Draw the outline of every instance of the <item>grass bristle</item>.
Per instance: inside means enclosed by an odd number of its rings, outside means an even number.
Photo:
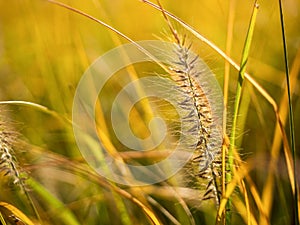
[[[206,184],[204,193],[201,199],[204,200],[215,198],[218,205],[220,197],[219,195],[219,181],[222,174],[221,167],[220,168],[221,146],[217,143],[221,143],[221,136],[215,136],[213,129],[216,129],[216,125],[213,120],[211,105],[214,103],[209,101],[206,95],[211,94],[212,90],[203,91],[203,87],[199,85],[199,76],[205,76],[207,72],[204,67],[202,69],[199,56],[191,53],[191,45],[185,46],[185,37],[184,40],[175,45],[177,46],[175,51],[178,58],[174,60],[173,64],[170,68],[171,73],[170,76],[177,84],[179,89],[188,97],[181,102],[180,104],[183,108],[191,110],[188,116],[183,119],[183,122],[194,124],[190,130],[190,135],[197,136],[198,140],[196,146],[193,159],[191,164],[194,169],[194,175],[202,184]],[[196,115],[198,121],[189,121],[189,115],[195,115]]]
[[[107,1],[72,1],[52,0],[26,1],[0,1],[0,16],[0,104],[9,107],[9,118],[19,124],[12,123],[6,116],[6,112],[0,111],[0,224],[75,224],[156,224],[225,225],[242,224],[298,224],[300,219],[299,182],[299,126],[299,88],[300,61],[299,32],[300,6],[299,1],[259,1],[260,7],[257,11],[258,1],[179,1],[163,0]],[[150,60],[144,63],[134,63],[114,73],[102,91],[96,93],[97,79],[91,80],[82,93],[89,96],[98,93],[94,111],[92,105],[81,110],[78,118],[85,123],[84,112],[95,112],[95,116],[80,133],[83,141],[87,142],[86,149],[92,149],[88,157],[83,156],[73,131],[78,123],[74,123],[72,108],[80,80],[95,59],[104,55],[110,50],[122,46],[122,53],[114,56],[99,69],[105,71],[105,65],[113,64],[120,59],[127,61],[128,52],[124,46],[131,44]],[[133,134],[140,138],[141,151],[124,146],[118,138],[112,125],[111,106],[124,86],[150,75],[148,86],[136,85],[136,93],[141,96],[151,89],[173,100],[176,104],[152,96],[135,103],[130,109],[128,121]],[[157,170],[146,169],[139,173],[133,173],[130,166],[142,166],[164,162],[171,154],[177,162],[170,161],[158,172],[158,176],[163,176],[179,161],[185,164],[163,181],[140,186],[130,186],[131,182],[140,184],[139,180],[156,179]],[[157,147],[148,150],[141,142],[154,134],[160,137],[161,125],[149,130],[153,117],[158,117],[165,122],[167,130],[163,140]],[[87,159],[117,171],[116,176],[130,182],[121,184],[95,171]],[[167,37],[160,38],[168,42],[154,50],[144,46],[140,40],[153,41],[168,25]],[[116,107],[122,122],[127,118],[123,110],[132,102],[125,98]],[[215,95],[216,86],[210,86],[209,76],[215,74],[224,91],[219,95]],[[121,165],[111,166],[108,156],[114,157]],[[124,134],[123,124],[117,123],[120,133]],[[94,136],[90,132],[94,126],[97,130]],[[165,79],[172,84],[167,89]],[[252,23],[249,24],[252,7]],[[244,42],[247,46],[243,54]]]
[[[4,121],[1,117],[0,120],[0,172],[5,176],[9,177],[12,181],[13,184],[19,184],[21,181],[20,173],[18,168],[18,164],[15,158],[14,147],[16,142],[17,136],[17,132],[13,131],[9,124],[9,122]]]

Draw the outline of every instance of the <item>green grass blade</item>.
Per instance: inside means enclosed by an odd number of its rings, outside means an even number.
[[[226,183],[229,183],[231,181],[233,173],[233,152],[235,145],[236,134],[237,120],[239,109],[242,91],[242,87],[244,79],[244,75],[246,70],[246,66],[249,54],[251,44],[255,25],[256,18],[259,6],[256,0],[253,10],[252,15],[247,33],[241,60],[239,74],[235,100],[234,109],[233,120],[232,129],[230,137],[230,146],[228,154],[228,158],[227,171],[230,171],[229,172],[226,176]],[[231,224],[231,211],[230,213],[231,205],[230,201],[229,199],[227,206],[226,218],[227,224]]]
[[[61,224],[74,225],[80,225],[80,224],[72,212],[60,201],[54,196],[45,189],[42,185],[37,182],[32,178],[30,178],[26,180],[26,182],[34,192],[38,194],[49,207],[51,209],[59,209],[60,213],[55,214],[60,218]]]
[[[286,76],[287,88],[288,99],[289,111],[289,121],[291,149],[293,158],[294,181],[294,187],[291,187],[295,189],[294,198],[294,211],[295,209],[294,216],[294,220],[295,224],[299,224],[299,220],[298,197],[298,190],[296,176],[297,178],[296,167],[296,158],[295,139],[295,135],[293,114],[292,99],[291,92],[289,71],[288,60],[287,43],[286,45],[285,31],[284,18],[283,13],[282,2],[283,1],[279,0],[280,20],[281,24],[282,38],[284,54],[285,72]]]

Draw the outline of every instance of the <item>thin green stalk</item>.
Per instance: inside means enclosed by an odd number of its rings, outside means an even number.
[[[294,180],[294,191],[295,189],[294,198],[294,211],[295,209],[294,216],[294,220],[295,224],[299,224],[298,194],[297,180],[296,161],[295,137],[294,134],[294,124],[293,113],[292,100],[290,84],[289,68],[288,63],[288,56],[286,40],[285,35],[285,30],[283,13],[282,2],[283,1],[279,0],[280,16],[281,27],[284,55],[284,59],[286,75],[287,89],[288,98],[289,110],[290,136],[291,148],[293,159]]]
[[[228,161],[226,170],[229,172],[226,175],[226,181],[227,185],[232,179],[233,173],[233,167],[234,163],[233,156],[233,152],[235,145],[236,134],[237,120],[239,109],[242,91],[242,87],[244,79],[244,75],[246,70],[246,66],[249,54],[251,44],[253,35],[256,18],[259,6],[256,0],[255,2],[250,22],[245,42],[241,60],[239,74],[235,100],[234,109],[232,129],[230,137],[230,146],[228,152]],[[227,224],[231,224],[231,202],[229,198],[228,201],[226,209],[226,222]]]

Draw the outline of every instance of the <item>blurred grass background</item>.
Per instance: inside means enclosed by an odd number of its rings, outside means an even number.
[[[42,0],[0,1],[0,100],[22,100],[40,104],[71,120],[72,102],[76,87],[83,73],[96,58],[125,41],[109,30],[83,17]],[[95,182],[89,181],[90,177],[70,168],[63,168],[60,156],[83,163],[72,133],[72,127],[54,118],[31,107],[11,106],[4,110],[28,144],[15,150],[21,165],[61,202],[65,204],[78,224],[146,224],[150,223],[139,206],[103,185],[99,185],[98,177]],[[279,153],[279,160],[275,171],[266,171],[271,159],[270,151],[276,127],[276,119],[272,108],[262,96],[251,86],[246,84],[243,94],[243,101],[251,100],[246,111],[240,112],[240,132],[237,141],[239,150],[244,160],[254,163],[256,167],[250,174],[258,190],[262,193],[268,173],[276,173],[274,181],[275,191],[269,220],[273,224],[288,224],[292,219],[290,206],[292,197],[283,152]],[[282,104],[282,97],[285,91],[285,78],[282,41],[278,5],[277,1],[261,1],[247,70],[271,95],[278,104]],[[108,23],[134,40],[147,40],[162,37],[168,28],[161,14],[150,7],[138,1],[121,0],[113,1],[98,0],[88,1],[69,1],[64,2]],[[162,2],[166,9],[185,21],[223,50],[226,48],[226,42],[230,1],[199,1],[195,0],[183,1],[166,0]],[[299,96],[300,42],[300,2],[293,0],[284,1],[284,8],[291,75],[295,77],[293,81],[293,98],[295,121],[296,147],[299,156],[300,110]],[[235,6],[231,12],[234,15],[230,56],[239,63],[251,14],[253,1],[236,1]],[[222,84],[225,63],[210,48],[197,49],[203,45],[180,26],[176,25],[177,30],[192,40],[194,47],[208,62]],[[35,201],[46,224],[69,224],[60,218],[60,208],[47,207],[45,200],[37,195]],[[0,200],[9,202],[31,215],[23,198],[15,196],[13,187],[1,182]],[[188,215],[177,202],[164,199],[159,202],[182,224],[192,224]],[[212,215],[196,210],[197,206],[190,206],[196,224],[215,224]],[[231,111],[234,98],[237,72],[232,69],[230,75],[229,112]],[[151,209],[164,224],[169,224],[171,219],[165,217],[158,206]],[[139,199],[145,203],[145,195]],[[242,220],[238,215],[236,224]],[[229,113],[228,122],[229,128],[231,118]],[[258,208],[255,216],[259,215]]]

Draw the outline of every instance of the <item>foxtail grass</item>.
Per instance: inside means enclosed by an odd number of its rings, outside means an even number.
[[[67,224],[80,224],[84,221],[95,223],[135,224],[139,221],[144,224],[229,224],[264,224],[298,222],[299,212],[298,206],[297,159],[296,149],[297,127],[297,117],[293,117],[293,111],[297,111],[296,103],[292,108],[293,101],[297,101],[296,87],[299,71],[299,51],[293,56],[293,50],[289,58],[293,60],[289,71],[288,52],[291,48],[285,28],[282,5],[279,0],[285,67],[286,84],[283,88],[279,82],[281,64],[270,64],[272,68],[258,65],[253,66],[253,60],[260,53],[259,49],[250,53],[250,43],[252,49],[263,46],[264,41],[258,41],[253,33],[266,33],[260,28],[264,25],[259,14],[267,10],[263,2],[259,12],[254,8],[250,24],[246,26],[248,33],[238,33],[239,37],[245,34],[244,51],[238,48],[236,28],[241,27],[239,12],[246,12],[250,16],[251,7],[240,8],[239,2],[232,0],[230,6],[220,3],[221,7],[230,7],[228,22],[219,26],[227,25],[227,41],[225,53],[211,38],[206,38],[202,33],[202,26],[210,21],[185,22],[191,15],[198,20],[198,15],[192,15],[192,10],[180,16],[175,6],[165,1],[154,3],[147,0],[143,0],[144,4],[135,3],[140,7],[149,11],[154,18],[156,9],[160,17],[150,20],[143,17],[144,26],[151,24],[155,28],[160,20],[169,27],[176,57],[171,66],[162,64],[134,41],[135,33],[125,34],[134,24],[126,24],[120,28],[119,18],[130,18],[136,11],[123,13],[121,9],[124,2],[114,8],[113,15],[108,12],[113,9],[104,3],[94,2],[96,8],[89,8],[87,3],[72,3],[75,7],[52,0],[47,1],[94,21],[104,27],[114,45],[120,45],[122,39],[134,44],[177,83],[178,87],[187,94],[191,93],[187,102],[181,100],[180,105],[198,113],[198,128],[202,127],[209,132],[189,133],[203,141],[197,147],[192,165],[196,165],[196,175],[206,187],[206,192],[200,194],[194,186],[180,187],[169,181],[142,187],[127,187],[109,181],[102,177],[85,164],[71,138],[67,141],[60,136],[62,130],[72,136],[68,129],[74,125],[68,118],[68,105],[71,101],[73,87],[77,82],[76,70],[80,67],[80,74],[89,64],[89,60],[100,52],[98,43],[107,42],[106,34],[86,39],[87,33],[80,32],[82,20],[60,9],[46,4],[42,7],[32,2],[26,4],[25,10],[32,13],[31,20],[24,20],[25,26],[33,31],[32,43],[25,48],[20,48],[24,55],[33,49],[38,52],[38,60],[40,71],[34,69],[36,65],[30,67],[30,73],[43,73],[37,80],[27,77],[28,81],[41,82],[39,89],[28,84],[31,101],[4,101],[0,102],[13,108],[15,113],[27,115],[24,111],[28,110],[41,114],[43,131],[47,133],[47,138],[55,133],[55,143],[48,143],[42,132],[30,133],[44,141],[43,148],[28,148],[26,154],[30,155],[31,165],[20,164],[11,138],[15,135],[0,131],[1,146],[1,176],[15,187],[21,182],[25,183],[34,197],[46,225],[52,222]],[[195,84],[196,78],[192,68],[198,59],[190,57],[198,42],[206,46],[226,63],[224,75],[224,104],[222,157],[220,152],[209,152],[207,147],[210,142],[209,130],[211,126],[210,107],[203,90]],[[144,160],[154,162],[165,158],[169,153],[169,149],[145,152],[125,151],[116,144],[106,117],[107,111],[98,101],[97,106],[97,130],[102,144],[108,152],[124,162],[138,162]],[[10,222],[32,224],[28,211],[20,204],[8,203],[7,199],[0,199],[0,221],[4,224]],[[139,135],[145,136],[146,132],[142,133],[149,118],[153,116],[150,102],[144,100],[140,111],[134,106],[132,110],[137,114],[134,123],[143,123],[140,129],[135,129]],[[42,12],[45,8],[50,10],[54,16],[64,15],[65,21],[58,18],[54,23],[56,31],[47,39],[48,34],[39,30],[40,22],[49,20],[49,14],[35,13],[36,8]],[[94,149],[95,160],[104,160],[94,142],[90,141],[90,147]],[[39,117],[31,116],[19,117],[31,126],[29,121],[38,121]],[[131,67],[128,71],[130,80],[137,79],[138,73]],[[217,209],[209,206],[209,199],[218,197]],[[65,157],[52,151],[72,153],[78,158]],[[254,127],[250,123],[256,115],[261,128]],[[30,170],[27,181],[23,179],[23,168]],[[31,56],[26,55],[22,65],[30,65]],[[92,50],[85,47],[90,40],[96,40]],[[74,53],[65,61],[64,52],[68,46],[68,52]],[[197,40],[190,49],[189,34]],[[92,13],[105,14],[104,19],[97,19]],[[263,55],[277,62],[278,55]],[[20,57],[14,57],[9,63],[16,65]],[[273,38],[280,43],[275,35],[265,37],[271,43]],[[21,79],[15,82],[18,87],[26,82]],[[76,56],[81,59],[73,64],[69,62]],[[281,209],[277,210],[274,204],[282,203]],[[60,86],[68,87],[72,90],[68,93]],[[49,174],[44,172],[48,167],[54,170]],[[140,26],[137,33],[142,34],[144,27]],[[293,207],[294,215],[289,215],[290,207]],[[295,197],[292,206],[289,200],[291,196]],[[258,32],[253,24],[257,19]],[[15,27],[21,33],[26,29]],[[180,35],[183,28],[187,35]],[[9,56],[10,47],[5,46]],[[21,99],[18,93],[12,96]],[[125,174],[132,178],[130,171]],[[220,174],[223,178],[219,185]],[[234,59],[241,59],[237,64]],[[12,67],[12,71],[17,72],[16,68]],[[231,88],[236,83],[237,89]],[[272,78],[268,74],[276,74]],[[235,104],[230,102],[235,98]],[[207,3],[200,3],[205,7]],[[64,40],[56,43],[60,38]]]

